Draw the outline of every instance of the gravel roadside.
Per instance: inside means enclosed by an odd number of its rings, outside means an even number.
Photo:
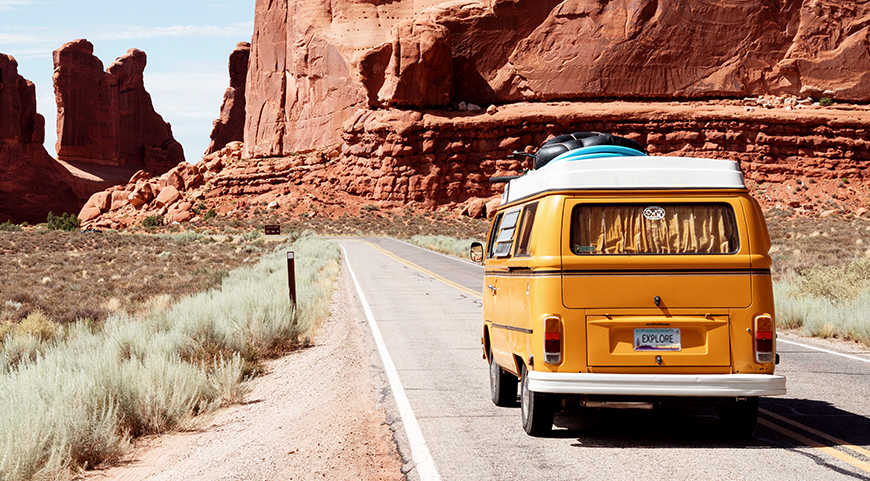
[[[411,465],[402,458],[400,446],[407,446],[400,420],[389,414],[397,411],[373,341],[360,308],[350,277],[345,267],[339,276],[331,307],[331,315],[318,330],[314,345],[267,363],[268,374],[251,381],[246,403],[224,409],[201,421],[193,431],[143,439],[120,466],[87,473],[79,479],[94,480],[346,480],[404,480]]]

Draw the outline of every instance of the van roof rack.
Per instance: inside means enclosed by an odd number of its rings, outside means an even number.
[[[572,150],[555,157],[542,167],[517,178],[509,180],[502,198],[502,205],[545,192],[556,191],[628,190],[699,189],[746,189],[743,175],[738,162],[730,160],[684,157],[652,156],[633,150],[611,145],[589,147]]]

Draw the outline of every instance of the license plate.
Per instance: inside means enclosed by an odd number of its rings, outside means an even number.
[[[680,329],[676,328],[657,328],[655,329],[634,329],[634,351],[681,351]]]

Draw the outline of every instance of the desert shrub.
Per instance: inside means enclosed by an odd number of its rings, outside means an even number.
[[[199,241],[205,238],[204,235],[194,231],[184,231],[179,233],[170,235],[164,235],[160,237],[170,239],[181,244],[185,244],[189,242]]]
[[[0,430],[0,480],[65,479],[74,471],[120,457],[133,436],[189,427],[194,416],[244,399],[246,365],[306,342],[314,325],[328,314],[328,300],[338,268],[337,245],[305,235],[291,247],[297,253],[298,309],[294,309],[287,296],[286,245],[261,259],[256,265],[232,271],[220,287],[191,296],[141,318],[118,313],[108,317],[100,330],[82,321],[69,327],[62,341],[48,342],[28,332],[5,336],[0,360]]]
[[[470,246],[472,242],[480,242],[480,239],[470,238],[461,239],[453,237],[437,235],[436,236],[426,235],[416,235],[407,240],[411,243],[430,250],[463,258],[468,258]]]
[[[22,227],[19,225],[15,224],[10,221],[5,221],[7,222],[0,223],[0,230],[5,231],[21,231]]]
[[[214,218],[218,216],[217,212],[212,208],[211,208],[204,214],[203,218],[204,220],[208,220]]]
[[[255,230],[244,233],[241,237],[243,241],[251,241],[256,239],[260,237],[262,233],[258,230]]]
[[[142,222],[142,226],[147,228],[150,227],[159,227],[164,225],[164,220],[162,215],[152,215],[146,217]]]
[[[866,312],[870,312],[870,259],[856,259],[845,266],[823,266],[807,270],[803,275],[793,274],[774,282],[774,291],[778,325],[789,328],[801,328],[806,334],[822,337],[834,337],[857,340],[870,345],[870,320],[866,316]]]
[[[834,103],[832,98],[827,97],[823,97],[819,99],[819,105],[823,107],[831,106]]]
[[[58,216],[53,214],[53,213],[49,211],[46,221],[48,229],[51,230],[76,231],[80,228],[81,221],[76,215],[72,214],[64,213]]]

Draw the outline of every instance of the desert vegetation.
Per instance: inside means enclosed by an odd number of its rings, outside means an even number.
[[[771,237],[777,321],[780,327],[799,329],[808,335],[826,338],[831,337],[857,341],[870,346],[870,321],[865,314],[870,311],[870,221],[861,218],[836,216],[821,218],[796,217],[786,212],[773,209],[766,216]]]
[[[333,244],[307,235],[277,249],[254,248],[248,253],[235,244],[230,251],[247,256],[218,278],[187,279],[204,291],[189,287],[187,296],[177,292],[167,296],[176,302],[153,302],[147,307],[109,311],[103,320],[97,315],[61,323],[56,322],[42,308],[39,295],[24,300],[5,299],[5,313],[29,311],[23,318],[3,324],[0,364],[0,480],[60,479],[75,471],[118,458],[136,436],[188,427],[196,423],[196,416],[244,398],[244,377],[256,372],[260,360],[310,342],[311,327],[328,314],[328,300],[338,268],[338,248]],[[110,243],[101,262],[120,268],[153,263],[166,267],[166,277],[182,277],[182,264],[171,264],[173,257],[195,256],[181,247],[199,243],[219,252],[222,245],[193,235],[144,238],[110,233],[103,241],[84,233],[54,238],[52,233],[15,232],[19,237],[3,238],[4,258],[20,258],[24,270],[32,269],[34,260],[17,250],[28,244],[27,254],[49,249],[34,242],[52,239],[71,255],[102,241]],[[288,299],[285,250],[296,251],[298,309]],[[117,281],[128,292],[145,290],[147,294],[161,296],[147,287],[148,270]],[[55,271],[59,270],[62,262],[76,258],[56,258]],[[255,249],[267,253],[254,259],[249,259]],[[30,276],[40,286],[41,271]],[[57,290],[75,280],[58,281]],[[142,249],[144,257],[132,255]],[[81,278],[74,267],[72,276]],[[3,270],[18,268],[8,264]]]
[[[214,237],[192,231],[158,235],[129,235],[116,232],[86,233],[39,229],[22,231],[19,225],[17,230],[0,230],[0,316],[0,324],[20,321],[36,311],[40,311],[54,321],[63,324],[86,318],[99,323],[112,313],[125,312],[134,314],[156,303],[160,304],[219,285],[229,271],[256,260],[267,246],[263,239],[245,240],[239,235]]]
[[[470,246],[472,242],[483,242],[485,236],[461,238],[462,239],[441,235],[415,235],[408,239],[408,242],[430,250],[467,259],[469,255]]]

